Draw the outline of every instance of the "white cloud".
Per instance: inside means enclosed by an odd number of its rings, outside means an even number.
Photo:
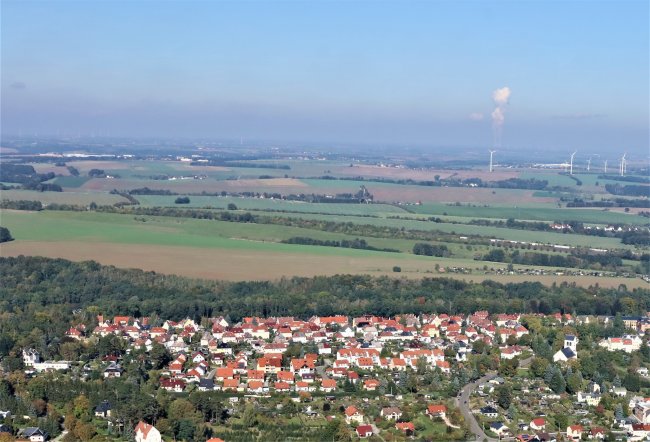
[[[494,91],[493,94],[493,99],[494,101],[497,106],[502,106],[508,103],[508,102],[511,92],[508,86],[501,88],[500,88]]]

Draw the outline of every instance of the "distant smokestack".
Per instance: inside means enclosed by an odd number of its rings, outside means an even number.
[[[505,120],[505,108],[508,103],[511,92],[508,86],[494,90],[492,97],[496,107],[491,114],[492,118],[494,141],[493,147],[501,147],[501,142],[503,125]]]

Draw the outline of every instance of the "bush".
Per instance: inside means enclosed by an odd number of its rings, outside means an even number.
[[[13,240],[13,238],[10,233],[8,229],[4,227],[0,227],[0,243],[11,241]]]
[[[190,198],[188,197],[179,197],[175,199],[175,203],[178,204],[189,204],[190,202]]]
[[[227,209],[230,210],[235,210],[239,209],[237,207],[234,203],[230,203],[227,205]]]
[[[392,272],[401,272],[401,267],[397,266],[394,266],[392,270],[394,271]]]

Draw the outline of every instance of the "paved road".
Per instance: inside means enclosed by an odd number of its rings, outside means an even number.
[[[459,408],[465,420],[469,424],[470,430],[474,435],[476,439],[480,441],[486,440],[490,442],[498,441],[496,439],[490,438],[486,435],[481,426],[471,412],[469,405],[470,395],[478,386],[489,381],[497,376],[494,372],[486,375],[475,381],[464,386],[459,396],[455,400],[456,404]]]
[[[464,386],[459,396],[455,398],[456,405],[460,410],[470,427],[470,431],[474,434],[476,439],[480,441],[497,442],[499,440],[487,436],[483,430],[482,426],[477,421],[470,409],[470,397],[473,391],[480,385],[488,382],[498,376],[496,373],[490,373],[471,383]],[[533,360],[533,356],[520,361],[520,368],[528,368]]]

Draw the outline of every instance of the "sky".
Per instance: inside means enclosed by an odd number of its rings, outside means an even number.
[[[647,0],[585,1],[211,1],[57,1],[3,0],[1,11],[1,119],[3,135],[34,134],[233,138],[276,140],[289,142],[386,144],[449,147],[496,147],[511,149],[577,149],[581,151],[627,150],[647,153],[649,148],[650,4]],[[507,101],[495,100],[494,92],[507,89]]]

